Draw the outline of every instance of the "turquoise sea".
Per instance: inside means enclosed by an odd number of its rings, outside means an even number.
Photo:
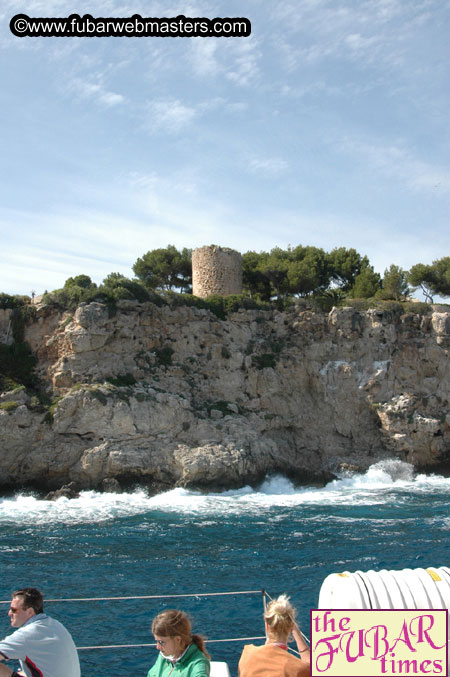
[[[274,596],[286,591],[297,606],[304,631],[309,632],[309,610],[316,607],[321,583],[330,572],[450,566],[450,479],[434,475],[414,475],[411,466],[397,461],[385,461],[372,466],[365,474],[339,478],[324,487],[296,487],[284,477],[269,477],[260,487],[210,494],[178,489],[150,498],[144,490],[121,494],[82,493],[77,499],[46,502],[28,494],[0,499],[0,601],[8,602],[11,591],[20,586],[38,586],[48,599],[115,597],[192,594],[197,596],[160,599],[47,602],[46,611],[63,622],[70,630],[78,647],[145,644],[153,642],[149,629],[152,617],[165,607],[181,607],[194,618],[194,629],[215,640],[263,635],[261,588]],[[154,647],[81,649],[82,676],[145,675],[157,656]],[[232,676],[237,674],[237,663],[244,641],[225,643],[213,641],[207,646],[214,660],[228,660]],[[0,606],[0,635],[10,633],[6,603]],[[249,595],[204,596],[200,594],[229,591],[257,591]]]

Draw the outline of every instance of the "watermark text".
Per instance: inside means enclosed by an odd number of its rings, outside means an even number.
[[[64,18],[50,17],[30,17],[24,14],[17,14],[10,20],[10,30],[16,37],[248,37],[251,33],[251,24],[248,18],[242,17],[209,19],[204,17],[189,18],[182,15],[166,18],[142,17],[138,14],[134,14],[130,17],[94,17],[89,14],[82,15],[74,14]]]

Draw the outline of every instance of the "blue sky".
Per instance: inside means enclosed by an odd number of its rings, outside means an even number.
[[[354,247],[381,273],[393,262],[405,269],[450,255],[449,80],[449,47],[450,3],[446,0],[196,0],[67,2],[63,0],[3,0],[0,12],[1,83],[0,292],[37,293],[61,287],[69,276],[85,273],[98,283],[111,271],[131,276],[133,263],[148,250],[169,245],[193,248],[213,243],[248,252],[300,244],[320,246],[329,251],[337,246]],[[19,38],[10,33],[9,22],[14,14],[66,17],[74,12],[96,16],[127,16],[248,17],[253,30],[249,38]]]

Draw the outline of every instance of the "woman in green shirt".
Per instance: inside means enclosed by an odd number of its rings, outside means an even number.
[[[160,653],[155,663],[149,671],[147,677],[191,677],[210,677],[210,657],[205,648],[204,640],[200,635],[192,634],[190,621],[184,612],[172,609],[164,611],[156,616],[152,623],[152,631]]]

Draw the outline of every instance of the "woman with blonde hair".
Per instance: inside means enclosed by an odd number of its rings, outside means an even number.
[[[153,620],[151,629],[160,651],[159,655],[155,663],[149,671],[147,677],[168,677],[174,670],[177,677],[209,677],[210,671],[210,656],[206,650],[204,640],[200,635],[192,634],[190,620],[184,612],[172,609],[161,612]]]
[[[296,612],[286,595],[282,595],[269,603],[264,613],[266,633],[266,643],[261,646],[249,645],[245,646],[239,662],[239,677],[305,677],[310,674],[310,653],[309,648],[295,620]],[[296,643],[301,658],[296,657],[289,653],[287,644],[291,633]]]

